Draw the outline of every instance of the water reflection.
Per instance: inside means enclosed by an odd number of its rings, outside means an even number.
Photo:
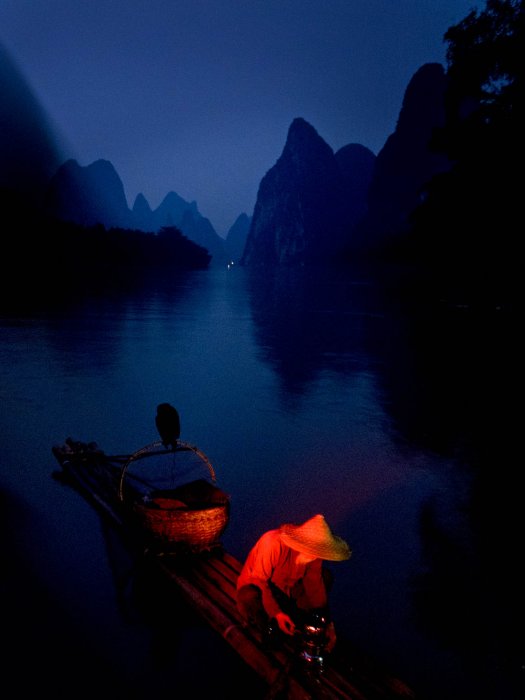
[[[519,554],[525,521],[521,497],[521,472],[516,467],[521,441],[514,404],[508,400],[521,369],[517,320],[500,309],[462,307],[417,297],[402,298],[391,274],[385,280],[362,275],[357,277],[319,271],[292,270],[253,275],[248,279],[249,296],[261,355],[280,377],[282,396],[307,393],[320,374],[327,371],[347,375],[372,374],[378,390],[375,395],[391,422],[391,436],[402,450],[412,454],[415,447],[442,458],[442,487],[422,500],[419,519],[422,557],[411,581],[414,614],[420,629],[446,649],[455,649],[471,673],[479,678],[479,691],[489,697],[515,697],[524,690],[525,646],[518,642],[525,621],[523,599],[525,580]],[[502,685],[500,669],[509,675]],[[466,691],[458,685],[458,698]]]
[[[78,582],[64,573],[76,569],[82,586],[74,596],[74,608],[93,591],[104,591],[109,562],[124,623],[116,637],[124,647],[122,663],[131,688],[134,676],[127,655],[140,660],[145,647],[161,660],[164,649],[181,672],[187,659],[154,609],[144,610],[143,577],[120,560],[111,542],[94,570],[100,533],[91,531],[82,542],[87,513],[51,482],[50,446],[68,436],[96,442],[109,453],[133,450],[155,438],[154,410],[165,399],[180,408],[183,434],[211,456],[222,484],[232,496],[232,520],[224,541],[241,559],[261,531],[278,522],[306,519],[313,508],[326,512],[334,528],[354,546],[355,557],[336,571],[333,602],[341,632],[421,690],[422,699],[493,698],[523,664],[521,542],[524,529],[519,466],[521,432],[513,402],[521,361],[515,321],[498,313],[428,304],[418,297],[401,297],[391,275],[367,271],[288,270],[260,275],[235,268],[193,273],[163,280],[130,280],[111,289],[86,289],[46,305],[38,297],[25,312],[4,314],[0,342],[0,377],[4,406],[0,419],[5,442],[0,478],[26,503],[28,542],[42,542],[58,563],[46,565],[43,575],[59,600]],[[116,646],[106,640],[108,601],[102,610],[95,602],[89,610],[99,645]],[[8,518],[16,532],[19,523],[12,508]],[[44,555],[35,550],[33,568],[38,568]],[[71,522],[66,535],[62,525],[65,510]],[[505,700],[513,700],[513,690],[506,686]],[[195,642],[203,630],[195,628]]]
[[[263,357],[278,374],[281,380],[283,393],[303,393],[323,370],[347,374],[368,370],[374,361],[369,354],[369,338],[384,312],[376,289],[365,276],[350,276],[348,271],[298,268],[282,270],[252,271],[247,280],[250,304],[256,329],[256,338]]]
[[[407,337],[403,352],[392,355],[405,360],[400,367],[386,362],[383,377],[385,392],[389,397],[389,410],[406,441],[449,458],[446,491],[438,492],[422,505],[420,523],[423,558],[420,575],[414,579],[414,604],[418,622],[427,634],[447,648],[457,650],[472,673],[484,681],[483,693],[490,697],[519,697],[524,691],[525,647],[514,640],[520,639],[524,621],[523,591],[525,584],[523,569],[516,560],[525,523],[520,493],[520,477],[515,465],[520,449],[515,410],[508,394],[520,373],[516,319],[496,309],[461,308],[446,305],[425,307],[414,305],[407,317]],[[502,684],[501,669],[508,673],[508,682]],[[411,357],[410,372],[405,361]]]

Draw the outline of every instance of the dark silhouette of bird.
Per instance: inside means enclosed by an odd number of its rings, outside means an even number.
[[[156,426],[164,446],[175,448],[180,434],[180,420],[178,412],[173,406],[168,403],[162,403],[157,406],[157,412],[155,420]]]

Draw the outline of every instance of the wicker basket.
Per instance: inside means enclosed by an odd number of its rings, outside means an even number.
[[[164,545],[181,547],[195,551],[209,549],[219,544],[220,539],[229,522],[230,502],[229,496],[215,485],[215,473],[207,457],[196,447],[179,441],[175,451],[189,450],[196,454],[207,468],[212,482],[205,479],[196,479],[174,489],[164,490],[153,490],[142,500],[132,502],[132,509],[140,525]],[[119,493],[120,499],[124,501],[124,477],[130,463],[161,447],[161,443],[154,443],[133,454],[128,460],[122,469]]]

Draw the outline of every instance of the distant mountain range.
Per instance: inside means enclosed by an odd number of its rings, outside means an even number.
[[[261,180],[252,220],[241,263],[248,266],[310,264],[335,260],[391,246],[408,232],[411,213],[425,193],[425,187],[432,176],[451,167],[447,161],[431,152],[429,142],[434,129],[444,123],[445,72],[440,64],[427,64],[416,72],[407,88],[396,129],[377,156],[360,144],[349,144],[335,153],[309,123],[299,117],[292,122],[281,157]]]
[[[3,191],[2,203],[10,200],[4,193],[15,190],[19,199],[37,201],[44,215],[86,227],[97,225],[156,234],[164,227],[177,227],[190,240],[209,251],[213,263],[223,264],[232,259],[246,266],[311,264],[338,259],[393,243],[407,232],[412,211],[425,195],[425,187],[432,176],[449,168],[449,162],[431,152],[429,143],[433,130],[444,121],[445,72],[441,64],[426,64],[417,71],[407,87],[396,128],[377,156],[360,144],[348,144],[335,153],[311,125],[301,118],[295,118],[289,128],[283,151],[273,167],[262,177],[252,217],[241,213],[224,239],[218,235],[209,220],[200,213],[196,201],[188,202],[171,190],[154,211],[141,193],[137,196],[132,208],[128,207],[122,182],[111,162],[102,159],[84,167],[74,160],[60,161],[60,153],[43,112],[5,53],[0,52],[0,87],[10,100],[1,102],[0,115],[4,128],[0,137],[0,187]]]
[[[205,248],[210,252],[214,261],[222,264],[226,262],[228,256],[225,241],[216,232],[208,219],[202,216],[198,210],[196,202],[187,202],[174,192],[169,192],[157,208],[153,211],[142,194],[137,195],[132,210],[128,207],[123,184],[113,165],[109,161],[100,159],[85,167],[80,166],[75,160],[69,160],[59,167],[51,179],[44,200],[44,209],[46,213],[62,220],[73,222],[85,226],[91,226],[100,223],[109,228],[114,227],[157,233],[162,227],[176,226],[191,240]]]
[[[323,261],[332,257],[345,246],[349,227],[357,222],[365,212],[365,200],[372,172],[375,157],[372,152],[356,144],[348,146],[338,157],[311,125],[301,118],[296,118],[291,125],[282,155],[261,181],[249,234],[241,262],[246,265],[291,265]]]

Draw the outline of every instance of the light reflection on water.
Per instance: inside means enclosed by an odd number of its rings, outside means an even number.
[[[334,276],[312,279],[295,272],[258,279],[239,268],[195,273],[167,285],[131,291],[126,296],[94,297],[15,318],[6,316],[1,322],[0,357],[1,426],[4,443],[0,485],[11,505],[10,544],[72,625],[80,628],[132,687],[138,664],[143,685],[167,683],[174,666],[196,683],[186,650],[208,633],[198,627],[195,639],[175,648],[160,680],[153,667],[151,630],[121,616],[127,588],[117,585],[115,549],[95,513],[78,496],[51,478],[55,463],[50,447],[69,436],[86,441],[94,440],[108,453],[131,452],[157,438],[153,417],[158,403],[169,400],[181,413],[182,438],[201,447],[211,459],[222,487],[232,495],[232,515],[223,543],[241,560],[260,533],[283,522],[299,522],[318,512],[324,513],[335,532],[347,539],[354,551],[351,561],[336,565],[332,603],[339,630],[420,690],[423,698],[442,698],[491,697],[490,677],[498,674],[480,658],[472,668],[464,660],[471,652],[453,648],[452,638],[436,641],[431,626],[418,627],[421,611],[414,610],[414,588],[429,564],[423,557],[421,518],[426,511],[434,528],[445,518],[444,535],[464,541],[464,498],[470,482],[468,473],[457,468],[455,451],[435,449],[439,442],[461,444],[463,435],[448,435],[446,421],[438,427],[421,365],[433,366],[429,345],[414,346],[413,326],[400,305],[366,280]],[[423,606],[423,619],[433,619]]]

